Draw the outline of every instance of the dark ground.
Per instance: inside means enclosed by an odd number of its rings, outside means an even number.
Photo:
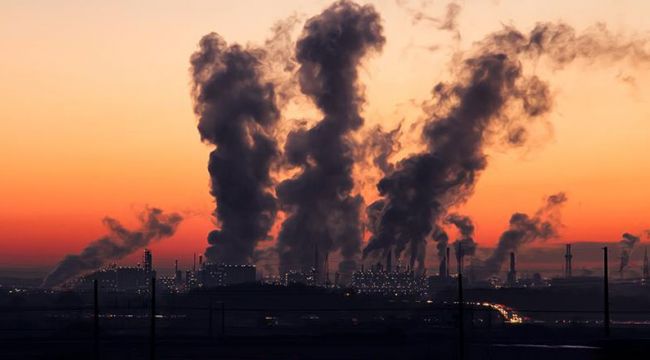
[[[165,337],[157,339],[155,347],[156,359],[458,359],[458,338],[447,329],[441,331],[416,334],[406,334],[397,330],[380,334],[365,335],[350,333],[326,334],[318,336],[285,335],[281,336],[251,336],[241,335],[211,338],[205,337]],[[465,359],[523,359],[527,360],[546,359],[560,360],[597,359],[646,359],[650,353],[650,338],[632,338],[624,329],[614,329],[615,335],[607,339],[598,334],[599,329],[551,329],[534,326],[523,326],[493,331],[489,334],[472,334],[465,348]],[[0,339],[0,359],[94,359],[93,337],[72,339],[64,333],[42,337]],[[150,346],[149,337],[130,336],[126,337],[111,336],[102,338],[100,346],[100,359],[150,359]]]

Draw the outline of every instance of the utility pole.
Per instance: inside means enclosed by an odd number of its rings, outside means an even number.
[[[99,347],[99,316],[98,293],[98,280],[94,278],[93,283],[93,292],[94,298],[93,296],[94,314],[93,332],[94,338],[94,356],[96,360],[99,360],[100,356]]]
[[[153,360],[155,359],[155,333],[156,327],[155,323],[156,313],[156,305],[155,301],[156,295],[156,281],[155,277],[151,277],[151,297],[150,330],[150,359]]]
[[[208,322],[209,330],[209,338],[212,339],[213,337],[213,300],[211,297],[209,301],[208,315],[209,323]]]
[[[604,293],[603,291],[604,299],[604,322],[605,336],[609,337],[610,333],[610,313],[609,294],[608,271],[608,248],[603,246],[604,275]]]
[[[461,244],[460,241],[457,245],[457,256],[458,274],[457,278],[458,282],[458,301],[459,341],[459,348],[458,350],[459,360],[464,360],[464,336],[464,315],[463,317],[464,307],[463,305],[464,301],[463,296],[462,273],[462,259],[463,257]]]
[[[225,336],[225,303],[223,302],[221,302],[221,333],[224,338]]]
[[[565,278],[571,278],[572,276],[572,261],[571,244],[566,244],[565,263]]]

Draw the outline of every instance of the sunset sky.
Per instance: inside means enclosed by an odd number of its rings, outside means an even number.
[[[147,205],[182,213],[186,219],[175,236],[150,246],[158,263],[170,263],[177,257],[187,267],[194,253],[205,250],[207,233],[214,228],[207,162],[211,146],[200,141],[190,95],[189,59],[202,35],[215,31],[228,42],[263,44],[275,22],[296,14],[304,20],[319,13],[330,1],[277,0],[273,1],[4,1],[0,2],[0,171],[0,268],[52,267],[64,254],[76,252],[105,232],[100,220],[107,215],[133,226],[137,212]],[[549,242],[618,241],[623,232],[641,234],[650,227],[650,106],[650,63],[623,62],[591,64],[579,61],[560,71],[541,64],[534,71],[551,84],[555,103],[547,122],[552,126],[535,135],[532,143],[522,149],[489,148],[489,167],[481,174],[474,196],[458,210],[474,218],[479,246],[493,246],[514,211],[534,212],[548,194],[565,191],[570,199],[562,210],[561,238]],[[424,115],[416,104],[430,98],[430,91],[437,82],[449,79],[448,69],[454,53],[465,50],[491,32],[510,24],[527,33],[537,21],[564,21],[580,31],[601,21],[615,34],[650,39],[649,1],[459,1],[462,10],[458,18],[460,41],[426,21],[414,22],[411,10],[420,10],[433,17],[443,16],[447,2],[388,1],[370,1],[382,15],[387,42],[382,53],[369,57],[360,73],[367,100],[363,113],[367,129],[379,123],[389,130],[402,121],[411,125]],[[376,196],[372,184],[361,188],[368,204]],[[418,137],[407,133],[402,140],[407,150]],[[295,121],[287,115],[282,120],[288,128]],[[140,252],[122,262],[137,263]]]

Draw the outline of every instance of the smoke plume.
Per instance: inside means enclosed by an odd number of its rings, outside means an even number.
[[[624,233],[619,243],[621,248],[620,263],[619,272],[622,273],[624,269],[628,266],[631,254],[634,247],[641,239],[637,236],[633,235],[629,233]]]
[[[457,258],[460,258],[458,251],[459,247],[462,248],[462,256],[474,256],[477,246],[473,238],[474,232],[474,226],[472,221],[469,217],[456,214],[451,214],[445,219],[445,223],[454,225],[458,230],[461,236],[454,243],[454,248],[457,252]]]
[[[156,208],[146,208],[138,217],[141,226],[136,230],[130,230],[126,228],[118,221],[109,217],[103,218],[103,224],[108,228],[108,234],[94,241],[84,248],[79,255],[66,255],[52,272],[44,280],[42,287],[49,288],[57,286],[72,278],[87,272],[98,269],[110,261],[119,260],[148,245],[150,242],[173,236],[182,219],[181,215],[174,213],[167,214]]]
[[[548,91],[535,91],[531,86],[546,88],[537,81],[526,81],[522,78],[520,62],[511,60],[504,54],[481,53],[477,56],[466,60],[458,81],[453,84],[439,84],[433,89],[437,107],[425,125],[423,136],[428,148],[426,152],[405,158],[397,164],[396,170],[384,177],[378,184],[379,192],[385,205],[377,232],[372,237],[364,252],[367,255],[373,252],[394,247],[397,257],[406,250],[409,255],[411,265],[423,266],[424,255],[423,251],[425,238],[432,230],[432,225],[438,222],[449,206],[461,203],[471,194],[478,173],[488,164],[483,149],[489,129],[495,127],[494,123],[505,122],[514,125],[519,118],[505,117],[505,109],[513,103],[547,103]],[[541,113],[535,109],[535,113],[524,111],[522,118],[527,119],[536,117]]]
[[[262,59],[265,53],[262,49],[244,48],[236,44],[229,46],[218,34],[212,33],[203,37],[199,44],[200,49],[191,56],[192,92],[195,113],[198,117],[198,129],[202,140],[216,146],[215,150],[211,152],[208,167],[211,180],[211,192],[216,202],[215,216],[220,226],[219,230],[212,231],[208,236],[209,246],[204,253],[209,261],[218,263],[243,264],[250,263],[257,243],[267,238],[277,212],[276,200],[272,193],[272,182],[269,172],[272,164],[279,154],[277,144],[271,133],[279,117],[273,83],[262,80]]]
[[[535,63],[543,59],[557,70],[580,58],[588,62],[630,60],[634,62],[647,61],[650,57],[644,50],[645,41],[623,39],[610,33],[602,24],[578,35],[574,29],[564,23],[539,23],[527,36],[510,26],[490,35],[476,44],[474,50],[462,55],[462,60],[455,63],[453,70],[456,80],[450,83],[440,83],[433,87],[433,97],[421,137],[428,148],[423,152],[406,158],[397,163],[394,171],[383,178],[377,185],[381,198],[372,207],[383,205],[380,218],[368,245],[364,250],[364,256],[385,252],[393,247],[397,256],[405,252],[413,265],[423,268],[425,239],[444,217],[450,207],[465,202],[472,193],[477,179],[488,163],[484,148],[497,139],[513,147],[525,145],[529,137],[528,128],[531,122],[544,121],[544,116],[551,110],[552,100],[548,84],[535,75],[525,75],[523,66],[525,61]],[[528,219],[522,214],[513,217],[513,225]]]
[[[516,213],[511,216],[509,223],[509,227],[500,237],[497,246],[491,255],[486,259],[479,266],[481,273],[486,277],[498,273],[506,260],[510,252],[515,252],[522,246],[538,240],[546,240],[558,236],[557,227],[559,226],[558,211],[560,206],[568,200],[564,193],[558,193],[547,198],[545,205],[536,212],[532,217],[526,214],[520,213]]]
[[[384,131],[380,125],[373,128],[365,135],[366,139],[364,143],[363,150],[360,155],[361,155],[363,161],[369,157],[372,159],[374,166],[380,170],[384,175],[393,171],[394,165],[389,161],[389,157],[398,151],[402,147],[399,141],[399,137],[401,134],[401,124],[394,129],[389,131]]]
[[[285,155],[289,164],[301,169],[298,175],[279,184],[277,188],[277,194],[283,209],[289,215],[282,225],[277,245],[280,255],[281,273],[290,269],[308,269],[313,263],[314,251],[317,246],[322,258],[329,252],[340,250],[343,260],[339,265],[340,273],[348,273],[356,267],[356,258],[360,252],[361,238],[359,215],[362,198],[351,193],[354,183],[352,172],[355,145],[350,135],[362,126],[363,120],[359,113],[365,99],[357,85],[357,68],[366,54],[372,51],[380,51],[385,41],[379,15],[371,5],[361,6],[348,1],[338,1],[318,15],[308,20],[296,48],[296,58],[300,66],[298,73],[301,91],[313,100],[324,116],[322,120],[311,128],[292,131],[288,136],[285,148]]]

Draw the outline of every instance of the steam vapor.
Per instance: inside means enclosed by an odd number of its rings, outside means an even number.
[[[500,237],[497,246],[491,255],[486,259],[479,266],[480,271],[484,277],[490,276],[499,272],[503,264],[507,259],[509,253],[517,251],[520,247],[538,240],[547,240],[558,236],[558,232],[559,220],[557,214],[559,207],[567,201],[567,197],[563,192],[547,197],[545,205],[536,212],[532,217],[523,213],[514,213],[511,217],[509,223],[509,227]]]
[[[155,208],[146,208],[138,217],[140,228],[136,230],[130,230],[126,228],[118,221],[109,217],[103,218],[103,223],[108,229],[108,234],[91,243],[78,255],[67,255],[45,279],[41,286],[45,288],[51,288],[62,284],[66,281],[81,274],[98,269],[108,262],[121,259],[148,245],[150,242],[173,236],[178,226],[183,219],[179,214],[173,213],[165,214],[162,210]]]
[[[635,245],[640,241],[639,237],[629,233],[624,233],[619,243],[621,251],[619,272],[623,273],[624,269],[629,265],[630,256]]]
[[[193,83],[192,93],[195,105],[194,110],[198,117],[198,129],[202,140],[217,146],[210,154],[208,169],[211,180],[211,192],[216,202],[215,214],[221,229],[210,232],[208,236],[209,246],[204,254],[210,262],[237,264],[250,263],[258,242],[266,239],[277,213],[276,199],[272,193],[272,181],[268,171],[279,154],[278,146],[271,133],[279,117],[279,111],[276,105],[274,85],[262,79],[262,59],[265,53],[260,49],[229,45],[217,34],[211,33],[200,39],[200,49],[191,56],[191,71]]]
[[[308,20],[296,47],[296,58],[300,66],[298,72],[301,91],[313,100],[325,117],[311,128],[294,130],[288,136],[285,148],[285,155],[289,164],[302,170],[298,175],[284,181],[277,186],[277,195],[283,210],[289,215],[282,225],[277,246],[280,257],[280,272],[292,269],[307,269],[312,266],[316,247],[323,256],[330,252],[339,250],[343,259],[339,266],[341,273],[350,273],[356,266],[356,258],[360,252],[361,238],[359,215],[362,198],[351,194],[354,183],[352,176],[355,144],[350,135],[362,126],[363,120],[359,113],[364,98],[357,86],[357,67],[368,52],[381,50],[385,41],[379,15],[371,5],[360,6],[349,1],[340,1],[333,4],[319,15]]]

